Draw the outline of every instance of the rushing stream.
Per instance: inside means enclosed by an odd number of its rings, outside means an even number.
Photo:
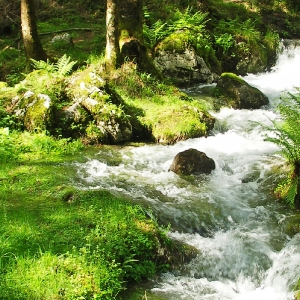
[[[292,45],[283,50],[276,65],[271,72],[257,75],[249,75],[243,78],[252,85],[257,87],[269,97],[270,106],[256,110],[236,110],[225,108],[217,113],[211,113],[216,117],[217,121],[214,129],[208,137],[186,140],[171,146],[149,145],[138,147],[127,147],[111,150],[104,149],[86,163],[77,163],[78,173],[77,186],[90,189],[103,188],[126,196],[147,207],[165,224],[171,223],[170,236],[183,241],[199,249],[199,256],[178,271],[164,274],[149,283],[147,290],[149,299],[198,299],[224,300],[228,299],[283,300],[294,298],[292,290],[300,275],[300,235],[289,238],[282,229],[281,225],[287,216],[294,213],[285,204],[276,200],[272,192],[283,166],[283,161],[275,145],[264,140],[268,133],[260,124],[272,125],[271,120],[278,118],[275,109],[279,101],[280,94],[284,91],[293,91],[294,86],[300,86],[300,48]],[[216,162],[216,169],[209,175],[180,177],[168,170],[176,154],[189,148],[194,148],[204,152]],[[201,95],[201,86],[186,91],[191,94]]]

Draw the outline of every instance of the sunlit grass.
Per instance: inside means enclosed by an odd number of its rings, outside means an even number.
[[[139,123],[150,130],[154,141],[166,144],[172,144],[180,140],[194,137],[198,137],[206,135],[209,129],[204,120],[211,120],[213,123],[213,119],[208,112],[208,104],[205,105],[203,101],[202,102],[189,97],[178,89],[173,86],[163,82],[158,81],[155,77],[145,73],[139,74],[130,64],[123,66],[122,70],[113,77],[116,90],[123,98],[126,105],[131,108],[130,115],[135,117]]]
[[[161,234],[156,222],[147,218],[144,209],[103,191],[81,191],[72,187],[72,181],[76,176],[76,169],[68,161],[72,160],[77,150],[84,150],[71,142],[69,146],[62,140],[56,140],[43,134],[13,133],[3,136],[9,141],[11,147],[5,148],[7,152],[14,151],[11,159],[0,164],[0,298],[9,300],[18,299],[43,299],[47,300],[58,299],[113,299],[126,287],[126,283],[139,281],[152,275],[161,267],[156,264],[157,239]]]

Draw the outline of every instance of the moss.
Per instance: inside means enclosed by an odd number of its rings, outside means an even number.
[[[295,300],[300,300],[300,293],[298,290],[295,295]],[[300,281],[300,280],[299,279],[299,281]],[[300,285],[300,284],[299,283],[299,285]]]
[[[189,32],[187,31],[178,31],[173,33],[167,37],[157,46],[157,50],[168,51],[175,51],[180,53],[185,51],[188,46],[190,45],[189,38]]]
[[[284,227],[285,231],[289,236],[293,236],[300,232],[300,214],[298,213],[294,214],[294,215],[287,218],[284,223]]]
[[[92,65],[91,66],[72,75],[70,79],[69,78],[69,83],[67,87],[67,91],[69,95],[71,98],[78,97],[85,97],[89,96],[91,92],[89,89],[91,86],[95,86],[99,89],[104,89],[106,82],[97,69],[96,66]]]
[[[6,82],[4,82],[0,81],[0,89],[3,89],[7,87],[8,86]]]
[[[154,114],[151,124],[152,129],[152,133],[156,141],[166,144],[173,144],[178,141],[196,137],[205,136],[207,133],[207,128],[205,123],[201,122],[199,114],[195,108],[183,105],[181,106],[173,107],[169,107],[169,110],[164,107],[164,111],[160,110],[160,114]]]
[[[120,72],[114,81],[115,88],[123,98],[124,102],[124,111],[130,112],[130,122],[134,125],[133,132],[137,140],[145,140],[151,138],[155,141],[167,144],[172,144],[177,141],[206,135],[213,125],[214,119],[201,104],[178,89],[165,83],[158,83],[155,77],[139,73],[131,69],[124,70]]]
[[[246,82],[241,78],[237,75],[233,73],[227,72],[225,72],[221,74],[221,78],[224,79],[229,79],[234,81],[235,82],[242,84],[246,84]]]
[[[51,117],[51,111],[45,102],[45,99],[42,97],[34,97],[33,101],[32,101],[30,106],[27,108],[24,119],[24,124],[27,130],[31,131],[42,130],[40,131],[46,130],[49,125]]]

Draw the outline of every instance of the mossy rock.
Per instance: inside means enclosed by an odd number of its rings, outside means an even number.
[[[300,232],[300,214],[298,211],[297,213],[291,216],[286,218],[284,224],[284,229],[287,234],[292,237],[293,236]]]
[[[79,104],[83,108],[90,117],[90,119],[85,129],[85,134],[84,139],[86,143],[117,144],[130,141],[132,136],[132,126],[122,106],[123,100],[106,82],[95,68],[91,67],[83,71],[77,73],[69,79],[68,92],[69,97]]]
[[[215,94],[219,97],[225,100],[229,104],[227,105],[237,109],[257,109],[264,105],[267,105],[269,102],[268,98],[258,89],[250,85],[240,77],[233,73],[223,73],[220,78],[215,89]]]
[[[41,131],[48,129],[51,123],[51,118],[53,117],[52,112],[52,102],[49,96],[47,95],[41,94],[37,94],[39,95],[33,95],[31,98],[32,100],[27,106],[24,117],[24,125],[27,130],[32,132],[38,130],[43,130]]]
[[[234,51],[236,56],[239,60],[236,66],[236,70],[237,74],[241,75],[245,75],[248,73],[258,73],[262,72],[266,70],[268,66],[268,54],[266,48],[261,44],[255,44],[251,46],[251,45],[243,43],[238,43],[236,47],[235,48],[236,50]],[[245,51],[244,47],[251,47]],[[241,45],[245,45],[246,46],[241,46]],[[249,54],[244,54],[247,53]]]
[[[200,83],[209,83],[216,82],[218,75],[214,71],[220,72],[220,67],[213,51],[209,51],[205,50],[205,46],[201,47],[192,44],[191,34],[189,30],[181,30],[171,34],[162,41],[159,44],[155,49],[155,56],[154,63],[156,67],[163,75],[165,77],[172,81],[175,85],[183,87],[189,86]]]
[[[177,31],[171,34],[158,44],[156,48],[156,51],[160,50],[161,51],[173,51],[179,53],[184,53],[185,50],[191,46],[189,40],[189,31],[185,31],[181,30],[182,31]]]
[[[158,120],[151,125],[152,130],[152,134],[156,142],[164,144],[173,144],[181,140],[185,140],[189,138],[195,138],[203,136],[206,136],[209,130],[212,129],[214,122],[214,118],[208,114],[206,114],[199,110],[195,107],[191,105],[183,105],[178,107],[171,107],[167,110],[161,111],[156,117]]]

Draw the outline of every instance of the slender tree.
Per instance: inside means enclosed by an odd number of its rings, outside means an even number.
[[[36,21],[36,17],[34,0],[21,0],[21,20],[22,34],[27,61],[27,64],[29,64],[31,58],[37,60],[46,60],[47,56],[42,46],[38,33]]]
[[[116,68],[122,64],[126,60],[135,62],[140,69],[158,75],[157,71],[154,67],[152,62],[147,53],[147,49],[143,43],[143,0],[107,0],[106,27],[107,36],[106,47],[106,64],[108,68]]]
[[[119,0],[107,0],[106,17],[106,66],[108,70],[116,68],[119,57],[120,51],[118,43],[118,14],[117,9]]]

